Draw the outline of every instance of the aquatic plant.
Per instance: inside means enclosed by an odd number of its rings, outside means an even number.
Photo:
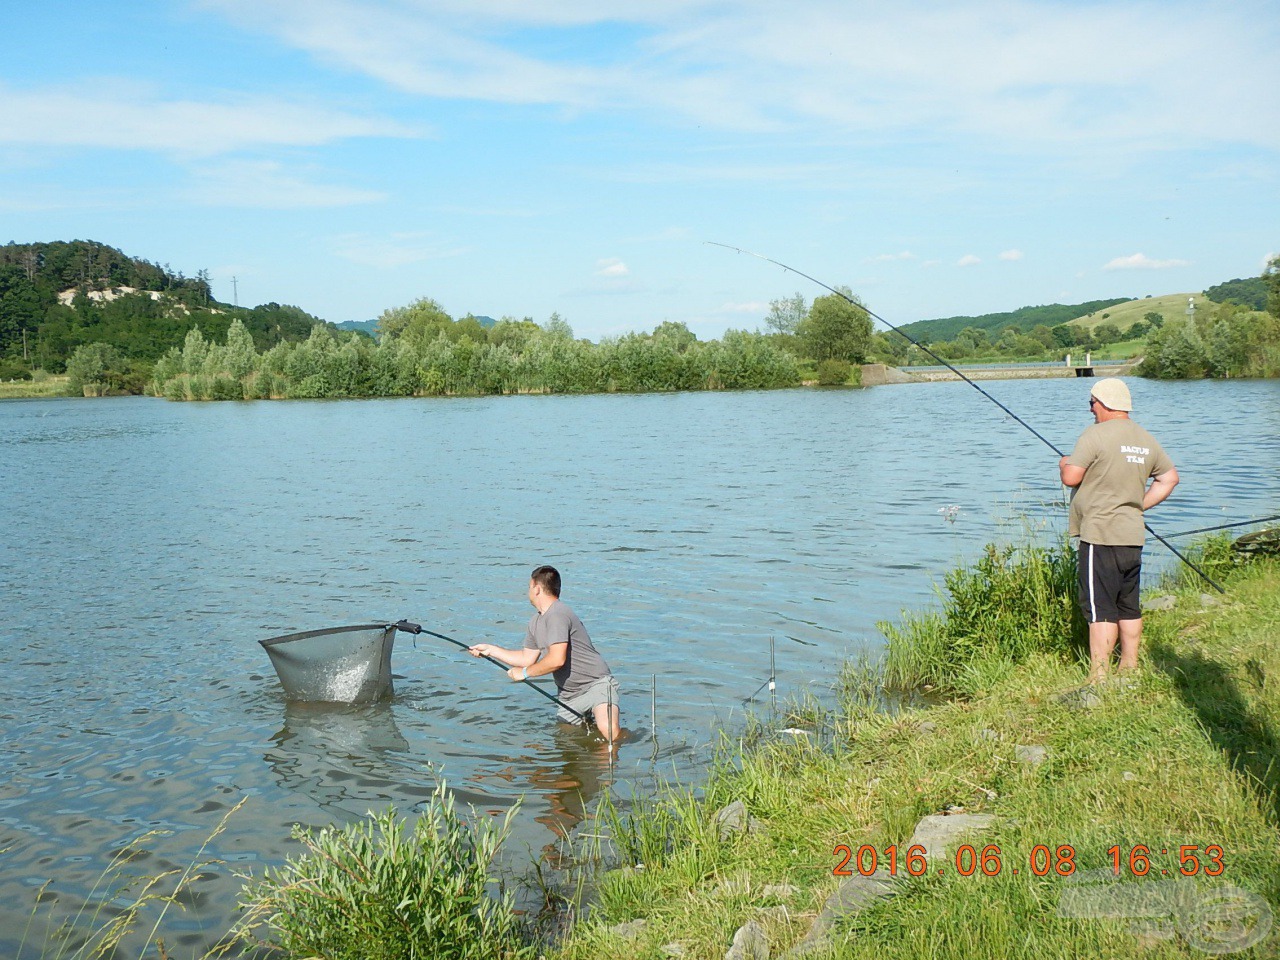
[[[293,835],[306,852],[246,885],[241,898],[249,913],[240,926],[245,939],[273,946],[294,958],[324,957],[328,960],[512,960],[532,956],[532,947],[525,946],[509,893],[494,897],[489,892],[493,860],[507,835],[515,807],[496,825],[482,818],[469,825],[459,815],[444,782],[440,783],[406,836],[405,824],[393,808],[346,826],[312,830],[296,826]]]

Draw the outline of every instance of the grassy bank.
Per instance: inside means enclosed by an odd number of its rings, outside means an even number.
[[[31,380],[0,381],[0,399],[55,397],[67,395],[68,376],[62,375],[45,375]]]
[[[1072,652],[1024,650],[999,660],[995,639],[937,677],[955,692],[947,703],[890,715],[877,708],[877,680],[850,667],[844,675],[841,707],[800,734],[756,732],[731,748],[698,797],[678,790],[615,826],[615,843],[629,868],[607,873],[599,888],[599,908],[553,955],[559,960],[617,957],[724,957],[737,929],[752,919],[760,922],[775,958],[799,942],[839,883],[837,845],[878,850],[882,867],[892,843],[902,852],[921,817],[946,811],[991,814],[990,827],[970,840],[976,852],[998,847],[998,859],[964,877],[950,856],[913,878],[900,861],[894,894],[835,926],[832,943],[810,955],[841,958],[1181,957],[1202,955],[1192,943],[1229,939],[1241,932],[1228,921],[1194,923],[1225,883],[1280,905],[1280,586],[1280,564],[1256,564],[1231,575],[1223,602],[1204,601],[1197,583],[1179,587],[1174,610],[1148,614],[1144,667],[1136,677],[1086,698],[1072,695],[1085,673]],[[712,815],[735,799],[744,801],[759,829],[721,837]],[[1115,916],[1151,909],[1151,893],[1177,889],[1177,902],[1162,917]],[[1239,956],[1277,956],[1280,938],[1274,933]],[[1093,896],[1094,911],[1067,908],[1064,896]],[[1019,747],[1045,747],[1045,758],[1038,763]],[[1052,601],[1025,603],[1030,619]]]

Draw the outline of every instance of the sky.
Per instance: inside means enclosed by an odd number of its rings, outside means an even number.
[[[829,285],[847,285],[890,323],[1011,310],[1026,305],[1187,292],[1259,272],[1280,247],[1280,32],[1273,2],[1127,2],[772,0],[102,0],[10,4],[0,34],[0,243],[92,239],[192,276],[208,269],[216,298],[245,305],[287,302],[332,322],[369,319],[426,296],[455,316],[565,317],[579,336],[597,339],[679,320],[704,339],[761,326],[773,299],[827,291],[766,261],[707,243],[725,243],[787,264]]]

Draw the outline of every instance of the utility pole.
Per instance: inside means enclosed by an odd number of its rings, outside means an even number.
[[[231,280],[233,287],[233,305],[238,306],[238,280],[234,275]]]

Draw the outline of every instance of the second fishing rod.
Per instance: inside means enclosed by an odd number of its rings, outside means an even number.
[[[967,383],[1061,457],[1066,454],[1028,423],[948,361],[939,356],[925,345],[842,291],[804,272],[772,258],[733,245],[711,241],[705,241],[709,244],[751,256],[769,263],[802,277],[840,297],[902,337]],[[1181,561],[1220,593],[1225,593],[1225,589],[1144,521],[1144,528]]]

